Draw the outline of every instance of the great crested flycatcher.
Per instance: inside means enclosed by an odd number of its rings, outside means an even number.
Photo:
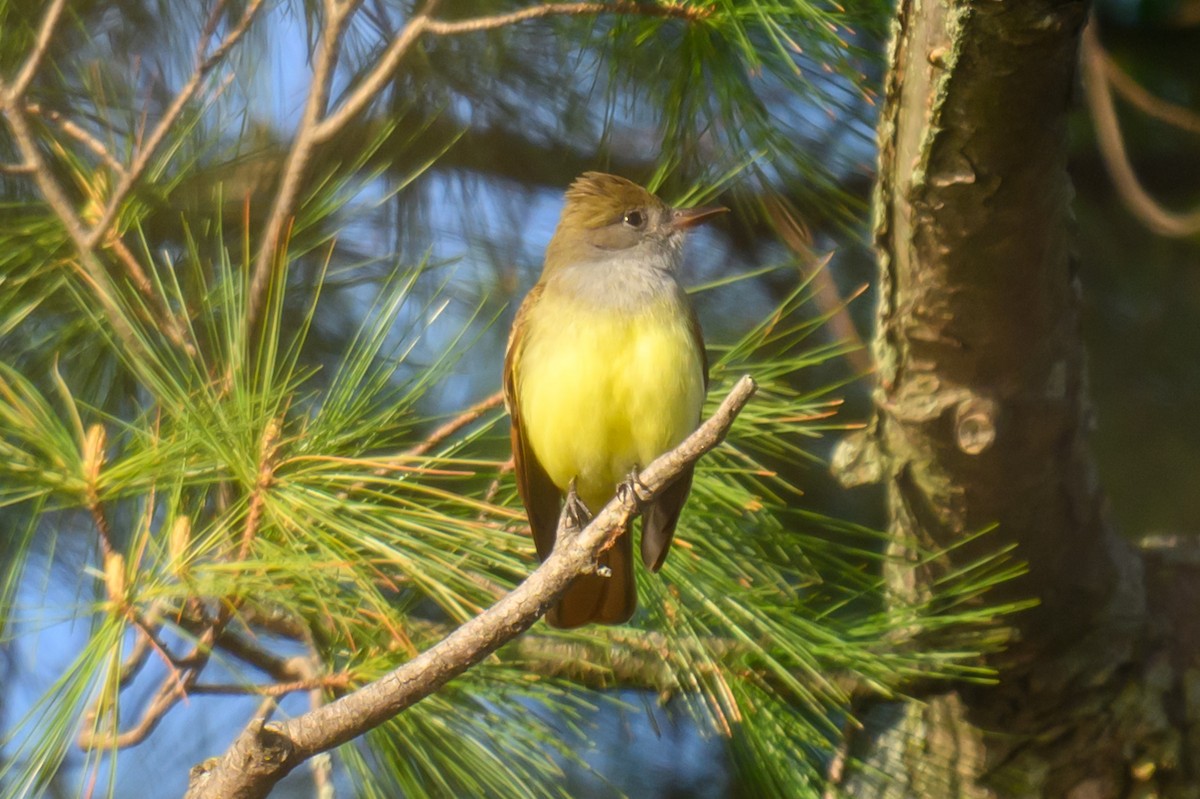
[[[602,509],[631,474],[678,444],[698,426],[707,384],[707,361],[698,319],[678,278],[685,230],[725,209],[717,206],[675,210],[638,185],[618,176],[588,171],[569,187],[559,224],[547,248],[542,274],[516,314],[504,364],[505,401],[512,418],[511,438],[518,488],[527,511],[539,559],[548,557],[554,545],[563,496],[574,479],[578,498],[592,514]],[[569,628],[592,622],[618,624],[628,620],[636,608],[632,534],[627,529],[601,557],[598,572],[578,577],[546,616],[551,626]],[[692,481],[691,467],[644,510],[641,555],[646,566],[656,572],[663,564]]]

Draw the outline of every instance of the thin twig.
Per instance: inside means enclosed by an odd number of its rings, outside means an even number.
[[[12,86],[0,82],[0,105],[23,160],[44,198],[59,219],[79,252],[81,271],[117,334],[131,349],[139,350],[140,346],[116,302],[114,288],[95,250],[108,234],[125,198],[149,163],[154,153],[204,78],[246,31],[264,0],[250,0],[239,22],[207,58],[201,58],[195,71],[157,126],[129,169],[121,172],[121,179],[98,222],[88,229],[40,153],[27,119],[23,96],[43,56],[64,3],[60,0],[55,0],[48,9],[32,52]],[[182,327],[168,310],[162,320],[164,332],[176,344],[187,344]],[[139,266],[129,274],[144,294],[151,286]],[[160,301],[154,301],[161,316],[167,307]],[[118,253],[123,265],[129,270],[130,263]]]
[[[294,662],[295,658],[284,658],[260,646],[245,635],[227,628],[214,643],[223,651],[262,672],[277,682],[289,681],[302,677],[314,676],[309,674],[298,674]]]
[[[132,347],[137,348],[134,337],[112,295],[112,285],[106,272],[88,243],[88,235],[65,192],[54,177],[38,148],[21,103],[0,82],[0,106],[13,134],[13,138],[25,164],[31,169],[32,176],[44,199],[63,225],[68,235],[79,251],[81,271],[91,285],[102,308],[118,335]]]
[[[246,5],[238,22],[215,49],[206,57],[202,56],[206,39],[202,38],[198,48],[198,62],[192,74],[176,96],[138,152],[132,163],[112,193],[104,212],[87,237],[88,249],[94,249],[107,234],[129,193],[140,178],[169,132],[208,74],[224,57],[247,31],[263,4],[263,0],[250,0]]]
[[[1161,235],[1173,237],[1188,237],[1200,232],[1200,208],[1183,214],[1172,212],[1161,205],[1148,193],[1139,180],[1130,161],[1116,113],[1101,46],[1093,19],[1084,30],[1081,45],[1081,54],[1085,78],[1083,82],[1088,105],[1094,121],[1100,153],[1120,197],[1128,209],[1150,229]]]
[[[252,331],[256,326],[275,265],[282,236],[294,213],[299,192],[318,141],[315,130],[325,114],[332,81],[340,49],[342,33],[353,10],[353,3],[340,4],[334,0],[327,0],[324,4],[326,18],[315,57],[309,93],[293,141],[286,158],[280,179],[253,263],[252,276],[247,300],[245,325]]]
[[[117,232],[113,231],[107,238],[104,244],[124,267],[127,275],[139,292],[150,306],[150,312],[139,314],[144,318],[155,324],[158,330],[172,343],[190,356],[195,355],[196,349],[187,329],[177,316],[173,313],[164,297],[158,292],[138,261]]]
[[[503,403],[503,392],[496,392],[471,406],[432,431],[426,438],[406,450],[400,457],[404,459],[420,458],[426,454],[463,428],[476,421],[486,413]],[[401,470],[419,471],[425,473],[430,473],[434,470],[398,465],[375,467],[371,472],[372,476],[379,477]],[[363,488],[366,484],[366,480],[360,480],[353,483],[337,495],[339,499],[345,499]]]
[[[552,16],[588,16],[604,14],[620,14],[682,19],[690,21],[698,21],[708,18],[712,13],[709,9],[678,3],[653,4],[618,0],[618,2],[592,2],[558,3],[535,6],[507,13],[454,21],[431,20],[427,27],[428,32],[440,35],[451,35],[489,30],[507,26],[530,20]]]
[[[347,123],[365,108],[385,86],[414,42],[425,32],[433,3],[427,3],[426,8],[412,18],[392,41],[369,73],[363,78],[350,95],[346,97],[336,111],[323,118],[312,132],[315,143],[327,142],[343,129]]]
[[[1097,42],[1107,77],[1113,87],[1129,102],[1148,115],[1184,131],[1200,134],[1200,115],[1182,106],[1153,95],[1121,68],[1112,55]]]
[[[36,103],[26,103],[25,107],[27,112],[47,119],[54,123],[66,134],[82,144],[102,160],[107,167],[120,177],[124,177],[126,173],[125,166],[116,159],[102,141],[78,124],[53,109],[44,108]]]
[[[86,723],[81,730],[77,739],[77,744],[82,750],[124,748],[142,742],[154,730],[165,715],[182,697],[177,682],[169,676],[162,683],[136,725],[123,732],[118,732],[111,730],[91,730]],[[85,716],[85,720],[92,718]]]
[[[121,338],[133,348],[139,347],[114,300],[114,288],[103,265],[96,256],[90,233],[63,190],[50,174],[49,168],[37,150],[25,112],[44,114],[38,105],[21,103],[7,107],[5,113],[27,166],[47,202],[64,227],[79,253],[81,272],[97,296],[110,322]],[[113,235],[109,243],[137,289],[151,304],[159,317],[159,327],[170,341],[190,353],[194,352],[181,325],[155,290],[144,270],[120,240]],[[69,132],[74,130],[103,150],[103,145],[68,120],[64,120],[55,112],[48,112],[47,116]]]
[[[302,762],[374,728],[435,691],[532,626],[576,577],[595,570],[597,557],[630,523],[640,504],[652,500],[686,468],[720,442],[756,388],[753,379],[743,376],[712,417],[675,449],[655,460],[633,482],[633,490],[614,498],[584,529],[571,537],[560,531],[560,539],[550,555],[526,580],[484,612],[463,624],[439,643],[378,680],[306,714],[269,726],[252,722],[223,756],[193,770],[187,798],[234,797],[249,799],[266,796],[277,781]]]
[[[708,10],[677,4],[655,5],[623,1],[610,3],[588,2],[550,4],[535,6],[514,12],[452,21],[435,20],[429,17],[433,10],[429,5],[411,19],[392,41],[373,69],[343,101],[339,107],[319,124],[315,133],[318,142],[330,141],[350,120],[364,109],[384,87],[413,43],[424,33],[446,36],[491,30],[535,19],[557,16],[587,16],[605,14],[621,14],[701,20],[710,15]]]
[[[146,663],[151,649],[151,639],[146,634],[139,634],[128,656],[122,661],[118,681],[120,687],[125,688],[134,680]]]
[[[485,493],[483,500],[484,504],[492,504],[499,491],[504,476],[512,471],[515,467],[515,460],[511,457],[500,465],[496,475]]]
[[[848,299],[842,297],[828,267],[830,257],[814,258],[811,246],[811,239],[795,208],[787,198],[768,187],[764,192],[763,204],[774,228],[802,265],[803,274],[812,279],[815,290],[815,300],[819,309],[828,320],[829,330],[835,340],[851,344],[852,348],[846,355],[858,374],[868,374],[874,368],[869,351],[864,345],[848,308]]]
[[[48,6],[37,35],[33,49],[27,57],[20,71],[8,89],[7,103],[16,103],[23,97],[34,77],[48,48],[51,39],[65,5],[65,0],[53,0]]]
[[[319,691],[344,688],[350,681],[350,675],[345,673],[276,683],[251,685],[243,684],[219,684],[197,683],[191,687],[190,694],[200,694],[251,695],[278,697],[301,691]]]
[[[489,411],[503,404],[503,393],[498,391],[478,402],[434,430],[422,441],[407,450],[405,454],[411,457],[423,456],[463,428],[473,423]]]
[[[106,243],[107,247],[113,251],[126,268],[127,272],[140,292],[147,297],[157,296],[147,274],[142,270],[141,266],[119,236],[113,234]]]

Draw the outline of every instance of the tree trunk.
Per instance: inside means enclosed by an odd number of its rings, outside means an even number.
[[[849,750],[858,759],[841,786],[853,796],[1068,796],[1078,799],[1124,796],[1200,796],[1192,772],[1200,751],[1189,720],[1200,717],[1200,672],[1188,669],[1194,636],[1168,632],[1196,606],[1169,587],[1197,570],[1169,546],[1151,560],[1122,541],[1112,529],[1085,438],[1090,421],[1067,171],[1067,117],[1076,82],[1078,42],[1089,8],[1081,2],[901,0],[879,133],[880,167],[875,233],[880,263],[875,420],[867,431],[841,448],[841,472],[849,481],[874,476],[886,481],[894,553],[912,556],[913,545],[949,551],[934,563],[892,570],[892,585],[899,596],[922,596],[941,577],[1007,545],[1029,573],[990,592],[989,602],[1037,597],[1038,607],[1011,616],[1012,643],[991,661],[1001,677],[996,686],[968,686],[924,697],[924,705],[877,705],[862,711],[866,725]]]

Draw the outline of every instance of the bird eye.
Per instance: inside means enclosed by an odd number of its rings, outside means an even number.
[[[645,223],[645,215],[640,211],[636,210],[632,210],[624,213],[623,221],[625,224],[635,228],[641,228]]]

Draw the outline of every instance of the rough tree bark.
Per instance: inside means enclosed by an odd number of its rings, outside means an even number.
[[[924,567],[894,570],[893,589],[902,594],[924,593],[941,575],[1012,543],[1029,573],[990,594],[994,601],[1036,596],[1039,606],[1012,617],[1012,644],[991,660],[1001,676],[997,686],[968,686],[923,697],[925,703],[865,708],[866,727],[849,749],[859,762],[841,782],[851,796],[983,797],[1200,797],[1194,770],[1200,767],[1200,672],[1191,667],[1196,652],[1194,566],[1169,546],[1151,554],[1126,545],[1112,529],[1085,439],[1090,422],[1066,161],[1067,116],[1076,87],[1078,42],[1089,12],[1086,2],[901,0],[880,127],[880,178],[875,200],[876,240],[881,273],[874,422],[860,437],[844,442],[838,460],[845,481],[885,480],[895,550],[903,554],[910,541],[944,550],[995,524],[998,528]]]

